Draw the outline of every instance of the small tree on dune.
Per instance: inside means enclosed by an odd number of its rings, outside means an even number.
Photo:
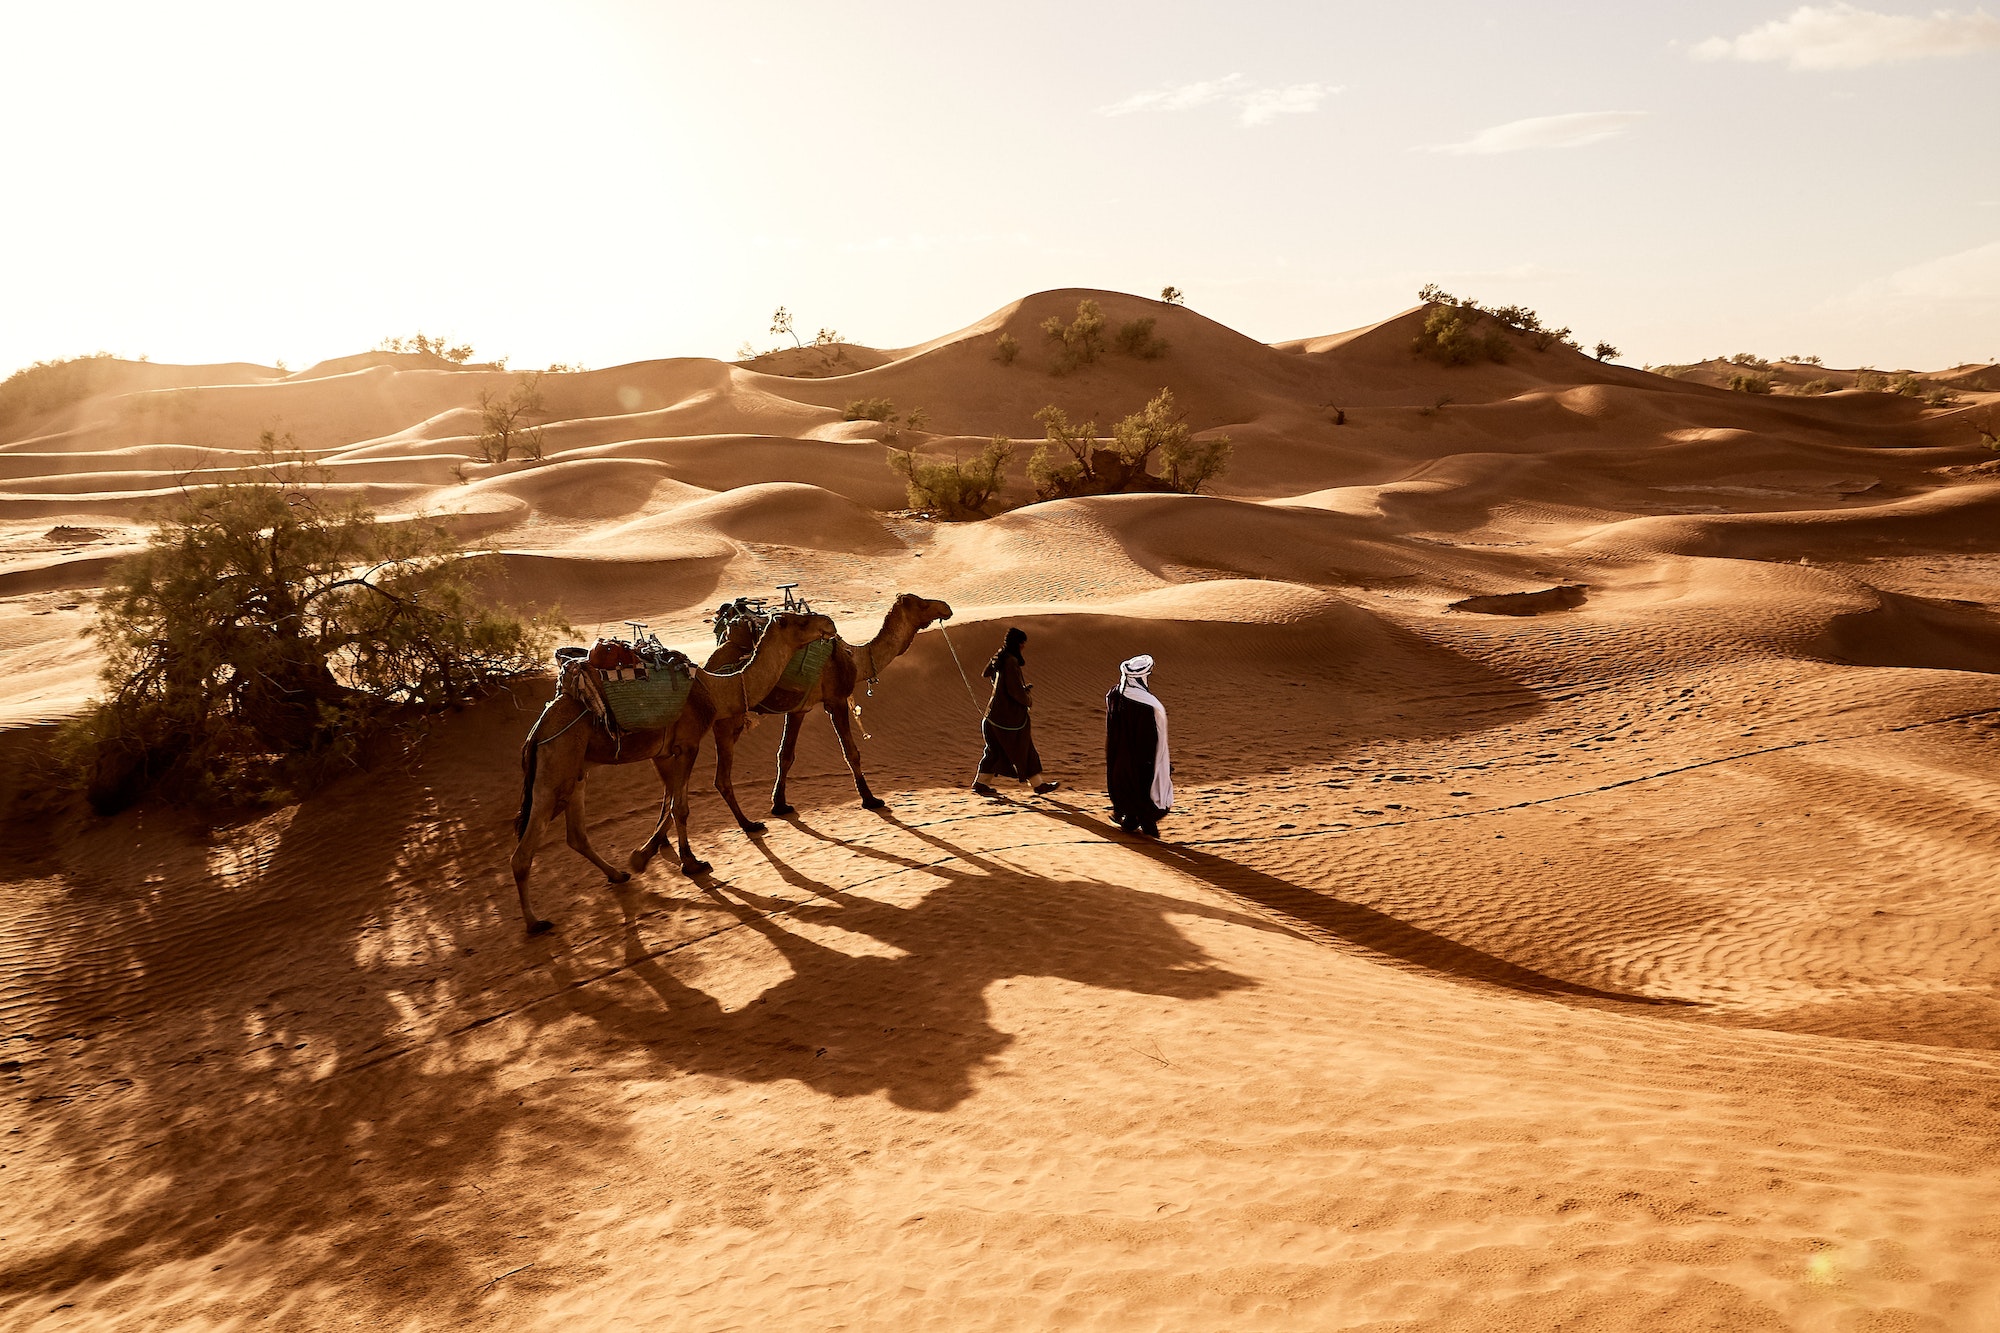
[[[780,334],[793,337],[795,346],[803,346],[794,329],[792,316],[786,307],[780,306],[774,311],[769,332],[775,335]]]
[[[1617,357],[1620,353],[1618,348],[1606,341],[1599,341],[1594,348],[1594,356],[1601,362]]]
[[[1185,301],[1184,293],[1177,287],[1170,285],[1163,288],[1160,294],[1160,300],[1164,303],[1172,305],[1184,305]]]
[[[289,797],[362,762],[373,739],[431,712],[468,701],[494,685],[536,668],[552,623],[515,619],[478,606],[458,573],[459,546],[444,523],[423,520],[382,522],[358,502],[328,490],[325,473],[268,431],[252,477],[184,492],[169,503],[145,550],[113,566],[93,632],[105,649],[105,697],[66,731],[65,747],[84,775],[93,807],[109,814],[158,781],[172,797],[229,802]]]
[[[1105,349],[1104,318],[1097,302],[1086,298],[1079,303],[1073,320],[1066,324],[1059,316],[1051,316],[1042,323],[1041,327],[1046,337],[1058,347],[1051,365],[1051,374],[1061,375],[1095,362]]]
[[[1003,484],[1005,466],[1013,452],[1013,442],[1005,436],[993,437],[975,460],[964,461],[955,452],[950,461],[926,459],[911,451],[891,450],[888,465],[906,480],[908,503],[912,508],[929,511],[953,521],[983,517],[985,508]]]
[[[1164,388],[1140,411],[1123,418],[1113,429],[1113,448],[1124,471],[1113,489],[1121,490],[1151,476],[1150,464],[1156,455],[1163,467],[1162,478],[1173,491],[1191,494],[1224,470],[1234,445],[1227,435],[1201,441],[1194,440],[1184,412],[1178,412],[1171,390]]]
[[[520,376],[510,393],[505,398],[497,398],[487,389],[480,392],[481,432],[476,443],[483,462],[506,463],[518,456],[538,460],[543,457],[544,437],[541,426],[530,424],[530,419],[545,410],[540,388],[542,371]]]
[[[1097,426],[1093,420],[1074,425],[1060,407],[1049,405],[1035,414],[1035,421],[1044,427],[1045,439],[1037,447],[1028,464],[1028,476],[1038,499],[1046,500],[1087,493],[1098,481],[1093,465]]]

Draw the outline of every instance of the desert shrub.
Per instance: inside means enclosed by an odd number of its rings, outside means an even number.
[[[1120,352],[1142,359],[1157,359],[1169,349],[1169,343],[1153,334],[1156,321],[1153,317],[1144,317],[1122,324],[1115,333],[1114,344]]]
[[[558,362],[548,365],[545,373],[559,374],[578,373],[586,373],[589,369],[586,365],[579,363]]]
[[[1731,390],[1754,394],[1769,394],[1772,390],[1772,382],[1769,377],[1751,374],[1738,373],[1730,376],[1727,387]]]
[[[1989,449],[2000,451],[2000,419],[1996,419],[1995,414],[1990,411],[1983,422],[1972,418],[1967,423],[1979,437],[1982,444]]]
[[[1121,419],[1112,429],[1109,449],[1099,449],[1094,422],[1073,425],[1061,409],[1050,405],[1035,415],[1044,428],[1046,437],[1028,463],[1029,478],[1040,500],[1079,495],[1166,489],[1191,494],[1224,470],[1234,447],[1228,436],[1196,441],[1170,389],[1162,388],[1142,409]],[[1156,459],[1162,471],[1151,470]]]
[[[774,312],[768,332],[774,335],[792,336],[795,346],[803,346],[795,330],[793,317],[786,307],[780,306]]]
[[[1185,294],[1175,286],[1169,285],[1161,290],[1159,299],[1164,303],[1171,305],[1185,305]]]
[[[1437,306],[1429,311],[1421,331],[1413,341],[1412,351],[1448,365],[1465,365],[1479,360],[1506,361],[1510,350],[1507,337],[1496,327],[1479,330],[1482,313],[1470,306]]]
[[[110,352],[100,351],[89,355],[36,362],[12,373],[0,385],[0,426],[44,415],[89,397],[108,381],[118,360]]]
[[[1793,355],[1783,358],[1788,363],[1802,365],[1822,366],[1822,358],[1816,355]]]
[[[1005,436],[992,438],[975,460],[964,461],[955,453],[949,462],[919,457],[914,451],[890,451],[889,466],[905,479],[910,507],[933,512],[953,521],[983,517],[985,508],[1004,482],[1004,469],[1013,452],[1013,442]]]
[[[541,371],[520,376],[507,397],[497,398],[487,389],[480,392],[481,432],[476,441],[480,458],[487,463],[506,463],[517,457],[541,460],[544,442],[542,427],[530,423],[530,418],[541,414],[545,408],[540,390]]]
[[[1888,388],[1888,378],[1871,368],[1863,366],[1856,371],[1853,387],[1858,390],[1866,392],[1880,392]]]
[[[1959,395],[1951,387],[1932,383],[1928,385],[1922,395],[1922,399],[1927,406],[1936,407],[1946,407],[1954,405],[1959,402]]]
[[[1096,488],[1097,479],[1093,457],[1096,439],[1096,423],[1091,421],[1073,425],[1061,408],[1051,405],[1035,413],[1035,421],[1044,427],[1045,437],[1028,462],[1028,476],[1038,499],[1046,500],[1087,493]]]
[[[1004,365],[1011,365],[1018,358],[1020,343],[1011,334],[1002,332],[997,339],[995,346],[995,359]]]
[[[105,814],[128,803],[154,782],[174,798],[229,802],[287,798],[365,760],[375,740],[537,667],[553,623],[517,619],[477,605],[458,573],[460,549],[445,524],[424,520],[381,522],[357,501],[330,493],[320,472],[266,433],[263,462],[253,479],[183,492],[167,505],[145,549],[112,567],[93,632],[105,649],[104,697],[70,728],[67,741],[93,805]]]
[[[475,350],[468,344],[451,345],[447,338],[439,337],[433,338],[421,331],[408,337],[386,337],[379,342],[376,350],[400,353],[420,353],[433,355],[457,364],[464,364],[472,358]]]
[[[1601,362],[1611,360],[1619,355],[1619,349],[1607,341],[1601,341],[1596,344],[1592,354]]]
[[[1797,387],[1796,393],[1807,396],[1818,396],[1832,391],[1838,387],[1832,379],[1824,377],[1819,377],[1806,382]]]
[[[1731,364],[1749,367],[1760,370],[1770,370],[1770,363],[1757,355],[1745,352],[1739,352],[1728,357],[1727,361]]]
[[[892,400],[884,397],[851,400],[845,406],[843,419],[847,421],[868,420],[888,422],[897,416]]]
[[[1445,306],[1459,312],[1462,319],[1470,323],[1479,315],[1490,317],[1499,324],[1519,331],[1526,336],[1536,351],[1546,351],[1560,344],[1581,350],[1569,326],[1553,327],[1545,326],[1536,311],[1521,305],[1485,306],[1470,298],[1461,299],[1432,283],[1421,288],[1418,293],[1419,300],[1427,304]]]
[[[1059,316],[1051,316],[1041,324],[1044,335],[1058,347],[1050,367],[1052,374],[1061,375],[1095,362],[1105,349],[1104,321],[1101,309],[1095,301],[1086,298],[1079,303],[1074,319],[1066,325]]]

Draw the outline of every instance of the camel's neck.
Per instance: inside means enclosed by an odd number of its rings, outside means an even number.
[[[873,681],[884,667],[908,650],[919,630],[916,619],[897,608],[892,608],[875,636],[856,652],[857,664],[862,679]]]
[[[723,675],[702,671],[718,716],[725,718],[740,715],[763,700],[775,688],[792,656],[802,645],[792,641],[789,635],[768,631],[761,635],[747,664],[738,671]]]

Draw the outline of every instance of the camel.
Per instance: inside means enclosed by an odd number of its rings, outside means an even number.
[[[853,693],[862,682],[874,682],[880,671],[909,648],[918,632],[953,615],[948,603],[904,592],[895,599],[875,637],[863,645],[851,645],[836,637],[831,655],[816,684],[804,691],[774,691],[750,711],[785,716],[771,811],[777,817],[795,812],[786,799],[786,783],[806,715],[814,704],[824,707],[836,732],[864,808],[874,810],[887,806],[869,788],[851,727]],[[716,786],[743,831],[749,835],[765,832],[765,824],[745,818],[733,788],[734,748],[751,719],[746,713],[717,721],[714,728],[717,754]],[[728,638],[707,661],[709,670],[725,668],[750,652],[756,621],[742,617],[728,626]]]
[[[584,781],[591,767],[652,760],[665,789],[660,821],[651,836],[630,858],[631,872],[641,871],[666,838],[670,818],[676,828],[681,873],[694,877],[712,868],[694,857],[687,838],[688,780],[703,740],[719,719],[741,717],[777,685],[790,658],[804,645],[837,636],[833,621],[822,614],[781,613],[770,618],[741,669],[726,675],[698,666],[684,708],[670,727],[610,733],[583,705],[560,693],[540,715],[522,747],[523,798],[516,824],[519,839],[511,861],[523,918],[531,935],[551,929],[553,924],[532,912],[527,884],[542,827],[559,812],[566,812],[567,844],[599,869],[615,885],[631,877],[607,864],[592,847],[586,831]]]

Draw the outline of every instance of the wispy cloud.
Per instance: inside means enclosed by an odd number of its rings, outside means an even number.
[[[1431,151],[1459,154],[1494,154],[1548,148],[1574,148],[1603,141],[1623,134],[1648,114],[1643,112],[1602,111],[1573,113],[1519,120],[1488,128],[1461,143],[1434,146]]]
[[[1241,124],[1250,127],[1266,124],[1282,115],[1311,113],[1317,110],[1324,99],[1339,89],[1315,82],[1252,90],[1239,98]]]
[[[1232,73],[1222,77],[1138,93],[1097,109],[1100,115],[1119,116],[1148,111],[1179,111],[1225,102],[1238,107],[1238,123],[1248,128],[1267,124],[1283,115],[1313,113],[1327,97],[1340,91],[1338,87],[1317,82],[1271,87],[1252,86],[1242,73]]]
[[[1937,10],[1927,16],[1886,14],[1862,9],[1846,2],[1822,6],[1808,5],[1733,38],[1713,37],[1691,48],[1698,59],[1785,63],[1798,70],[1834,70],[2000,49],[2000,21],[1982,11]]]

